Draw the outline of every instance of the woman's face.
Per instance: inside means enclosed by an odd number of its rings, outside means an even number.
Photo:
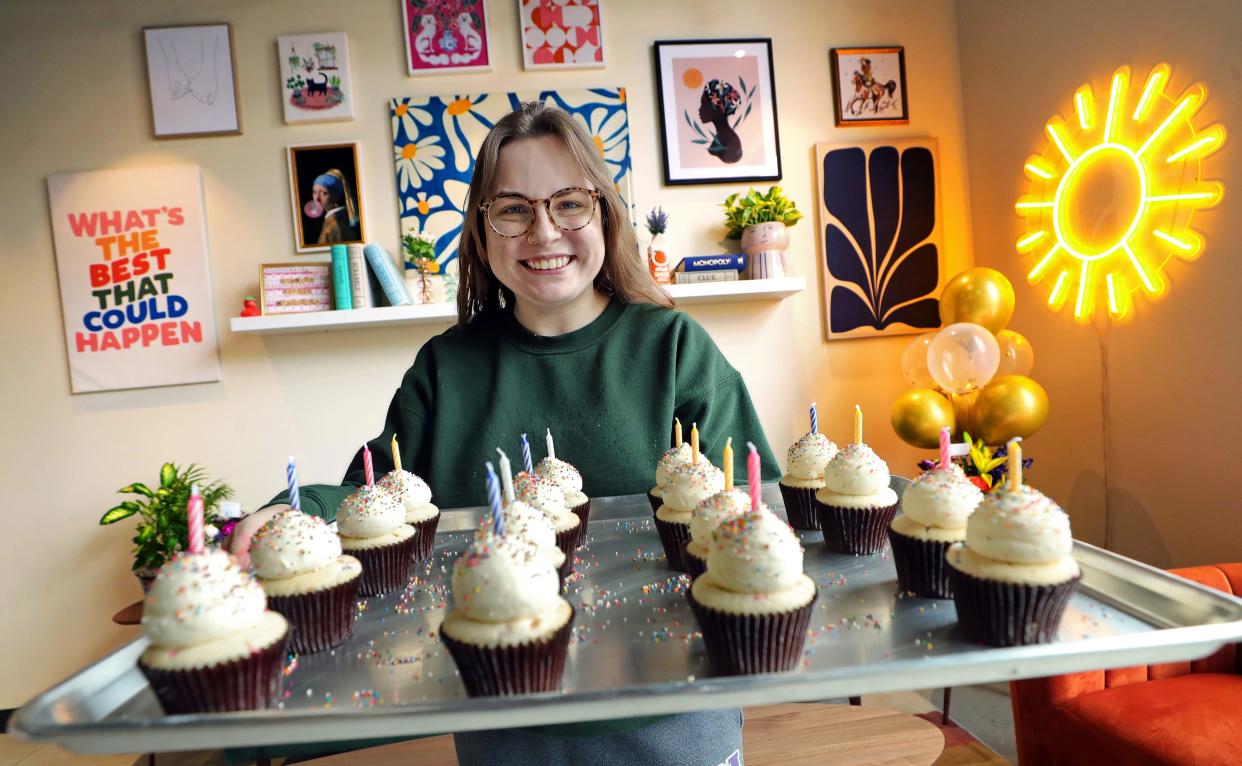
[[[597,300],[593,284],[604,263],[605,245],[599,204],[588,226],[574,231],[561,231],[550,221],[545,204],[537,203],[534,208],[535,217],[528,232],[514,237],[502,237],[485,221],[487,259],[495,276],[515,294],[523,311],[548,311],[560,314],[578,307],[588,310]],[[544,199],[569,187],[594,188],[561,140],[554,136],[514,140],[500,151],[492,189],[486,199],[490,200],[501,194],[516,193],[531,199]]]
[[[331,196],[327,189],[321,185],[315,184],[312,188],[312,199],[317,202],[326,209],[330,207],[331,200]]]

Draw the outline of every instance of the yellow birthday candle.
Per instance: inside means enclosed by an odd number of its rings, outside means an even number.
[[[683,444],[682,427],[679,419],[675,418],[674,421],[674,447],[678,448]]]
[[[1022,464],[1023,460],[1021,446],[1020,447],[1021,437],[1015,437],[1007,443],[1008,464],[1007,469],[1009,478],[1008,487],[1010,491],[1016,492],[1021,490],[1023,479],[1023,469]]]
[[[692,464],[697,464],[699,457],[699,436],[697,428],[697,423],[692,423],[691,436],[692,458]]]
[[[863,444],[863,416],[860,405],[856,404],[854,414],[854,435],[853,442],[856,444]]]
[[[725,487],[725,491],[733,489],[734,465],[734,457],[733,450],[731,446],[732,437],[728,437],[723,452],[723,466]]]
[[[396,435],[394,434],[391,441],[391,449],[395,469],[401,469],[402,467],[400,452]]]

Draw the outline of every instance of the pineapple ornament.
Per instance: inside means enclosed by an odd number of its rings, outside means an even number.
[[[658,284],[670,284],[670,272],[668,264],[669,259],[663,248],[663,235],[667,229],[668,215],[661,207],[657,206],[646,216],[646,226],[651,236],[647,251],[648,267],[653,278]]]

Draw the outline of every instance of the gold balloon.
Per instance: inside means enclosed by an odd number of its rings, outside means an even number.
[[[955,419],[955,424],[952,434],[955,441],[961,441],[962,432],[967,432],[971,434],[972,439],[978,438],[976,431],[976,426],[974,414],[974,407],[979,395],[979,389],[963,394],[949,394],[948,398],[952,405]]]
[[[1000,332],[1011,318],[1015,303],[1015,293],[1012,285],[1006,277],[998,271],[984,267],[975,267],[959,273],[948,282],[942,292],[939,307],[941,320],[944,325],[967,322],[981,325],[994,334]]]
[[[1034,360],[1034,351],[1029,341],[1022,335],[1012,330],[1005,329],[995,335],[1000,352],[1000,360],[996,376],[1015,375],[1028,376],[1033,368]]]
[[[987,445],[1000,445],[1015,437],[1030,437],[1046,422],[1049,410],[1049,400],[1042,386],[1030,378],[1019,375],[1007,375],[995,379],[980,391],[973,408],[973,415],[978,433],[970,432],[977,438],[982,438]]]
[[[939,444],[939,435],[942,427],[947,426],[953,429],[955,424],[953,405],[942,395],[930,389],[919,388],[905,392],[893,404],[890,417],[893,429],[902,440],[914,446],[924,448],[936,448]]]

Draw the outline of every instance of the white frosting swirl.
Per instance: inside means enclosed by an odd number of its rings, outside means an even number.
[[[902,511],[910,520],[927,527],[935,527],[945,529],[959,529],[965,527],[970,516],[984,497],[979,488],[969,480],[959,466],[951,464],[945,467],[938,467],[925,472],[907,487],[902,496]]]
[[[720,524],[712,533],[712,541],[707,559],[707,569],[715,583],[728,590],[740,593],[773,593],[794,587],[803,575],[803,549],[796,535],[787,523],[769,511],[765,505],[757,512],[749,512]]]
[[[439,510],[431,503],[432,492],[429,486],[422,478],[411,472],[400,469],[394,469],[385,475],[377,484],[382,489],[389,492],[401,500],[408,516],[412,514],[429,518],[437,514]]]
[[[865,444],[851,444],[839,450],[830,462],[825,466],[824,475],[825,487],[830,493],[848,495],[876,495],[889,488],[890,474],[886,463],[881,459]]]
[[[1056,562],[1072,555],[1072,534],[1068,515],[1052,500],[1028,485],[1023,485],[1016,491],[1011,491],[1006,487],[988,494],[967,521],[966,547],[980,556],[1013,564],[1040,564]]]
[[[694,508],[690,521],[690,532],[693,541],[699,543],[705,549],[710,545],[712,533],[720,524],[743,515],[751,510],[749,494],[737,488],[730,490],[723,490],[703,500]]]
[[[535,473],[559,486],[566,496],[575,495],[582,492],[583,481],[581,474],[572,464],[556,458],[546,457],[535,466]]]
[[[342,554],[340,539],[324,520],[295,510],[288,510],[275,515],[252,537],[249,549],[250,562],[257,576],[266,580],[282,579],[322,569],[334,563]]]
[[[550,559],[556,568],[564,561],[564,555],[556,545],[556,531],[553,522],[549,516],[523,501],[516,500],[504,508],[504,536],[515,538],[522,542],[533,545]],[[490,535],[493,522],[490,512],[484,518],[476,536],[480,538]]]
[[[551,517],[556,517],[571,513],[565,502],[565,496],[560,487],[551,481],[537,475],[523,473],[514,480],[514,490],[515,498],[524,502]]]
[[[821,433],[806,433],[787,450],[788,473],[797,479],[808,480],[821,478],[827,465],[837,453],[837,446]]]
[[[399,498],[393,494],[376,486],[364,485],[348,496],[340,505],[337,515],[338,535],[358,539],[376,538],[392,532],[405,523],[405,509]]]
[[[675,469],[670,473],[668,482],[664,487],[662,498],[665,505],[673,509],[688,512],[705,499],[724,489],[724,473],[708,461],[692,465],[688,464]]]
[[[142,623],[143,630],[153,645],[164,647],[186,647],[204,643],[231,634],[244,633],[257,626],[266,611],[266,600],[262,587],[239,566],[238,561],[223,550],[212,548],[200,554],[180,553],[160,569],[144,601]]]
[[[559,597],[560,582],[557,573],[550,560],[533,545],[515,538],[485,534],[475,539],[453,566],[452,585],[456,609],[472,620],[484,622],[502,622],[535,616],[551,608]]]

